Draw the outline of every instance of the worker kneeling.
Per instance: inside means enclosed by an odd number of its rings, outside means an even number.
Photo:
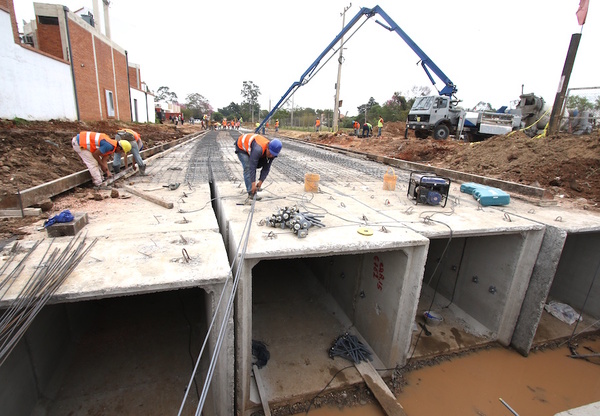
[[[270,140],[263,136],[257,134],[249,133],[240,136],[237,141],[235,151],[243,167],[244,180],[248,196],[246,203],[250,203],[255,196],[257,200],[263,199],[255,193],[261,190],[262,185],[269,173],[273,159],[277,157],[282,148],[282,142],[278,139]],[[258,181],[256,179],[256,171],[259,167],[261,169]]]

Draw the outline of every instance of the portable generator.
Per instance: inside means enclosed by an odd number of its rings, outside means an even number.
[[[409,179],[409,183],[407,195],[410,198],[416,201],[416,204],[439,205],[445,208],[447,201],[451,182],[449,178],[443,178],[431,173],[419,172],[411,172]]]

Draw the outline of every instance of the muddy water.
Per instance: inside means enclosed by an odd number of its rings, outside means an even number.
[[[413,371],[405,376],[408,383],[398,397],[408,416],[435,415],[468,415],[487,416],[512,414],[499,399],[501,398],[520,415],[550,416],[562,411],[594,402],[600,401],[600,358],[593,359],[595,364],[584,360],[569,358],[570,350],[564,346],[560,348],[531,353],[529,357],[524,357],[516,352],[501,347],[479,352],[434,366]],[[336,408],[310,410],[310,416],[382,416],[383,412],[374,405],[340,410]],[[591,354],[585,347],[600,353],[600,337],[594,340],[579,341],[578,354]]]

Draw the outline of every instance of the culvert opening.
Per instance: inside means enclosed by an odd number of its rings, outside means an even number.
[[[414,350],[413,357],[420,357],[472,348],[496,340],[504,317],[511,306],[510,301],[515,279],[524,278],[516,273],[523,249],[523,237],[520,233],[509,234],[431,239],[426,264],[413,331],[411,350]],[[513,307],[520,308],[520,303]]]
[[[6,414],[44,414],[49,415],[82,414],[173,414],[179,408],[199,351],[206,333],[207,293],[200,288],[45,306],[0,370],[1,389],[5,394],[0,395],[0,406]],[[193,385],[183,414],[192,413],[198,404],[195,388]],[[202,362],[196,379],[200,393],[207,363]]]
[[[351,361],[340,357],[330,358],[329,351],[336,339],[347,332],[358,337],[374,355],[373,366],[378,369],[394,367],[402,358],[401,351],[409,346],[401,347],[401,339],[407,340],[398,329],[406,315],[399,303],[406,276],[410,271],[408,257],[403,250],[384,252],[260,261],[252,270],[252,339],[265,343],[271,358],[260,371],[267,388],[269,400],[275,403],[292,400],[309,399],[327,385],[335,373],[347,366],[352,367],[336,377],[328,387],[333,390],[364,382]],[[255,394],[252,403],[260,403]]]
[[[587,232],[585,233],[571,233],[567,234],[557,268],[550,289],[535,337],[535,342],[543,342],[549,338],[557,338],[568,337],[573,334],[575,325],[577,325],[576,333],[598,330],[600,326],[600,259],[598,255],[600,251],[600,232]],[[581,315],[581,320],[577,323],[578,315]]]

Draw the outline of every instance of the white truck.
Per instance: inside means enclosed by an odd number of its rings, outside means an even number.
[[[482,140],[491,136],[505,134],[519,127],[521,123],[521,116],[513,114],[499,113],[488,111],[469,111],[457,106],[458,101],[446,96],[429,96],[417,97],[409,113],[406,125],[405,137],[407,137],[408,129],[414,130],[416,137],[423,139],[431,136],[435,139],[443,140],[453,135],[457,138],[463,138],[467,141],[473,141]]]

